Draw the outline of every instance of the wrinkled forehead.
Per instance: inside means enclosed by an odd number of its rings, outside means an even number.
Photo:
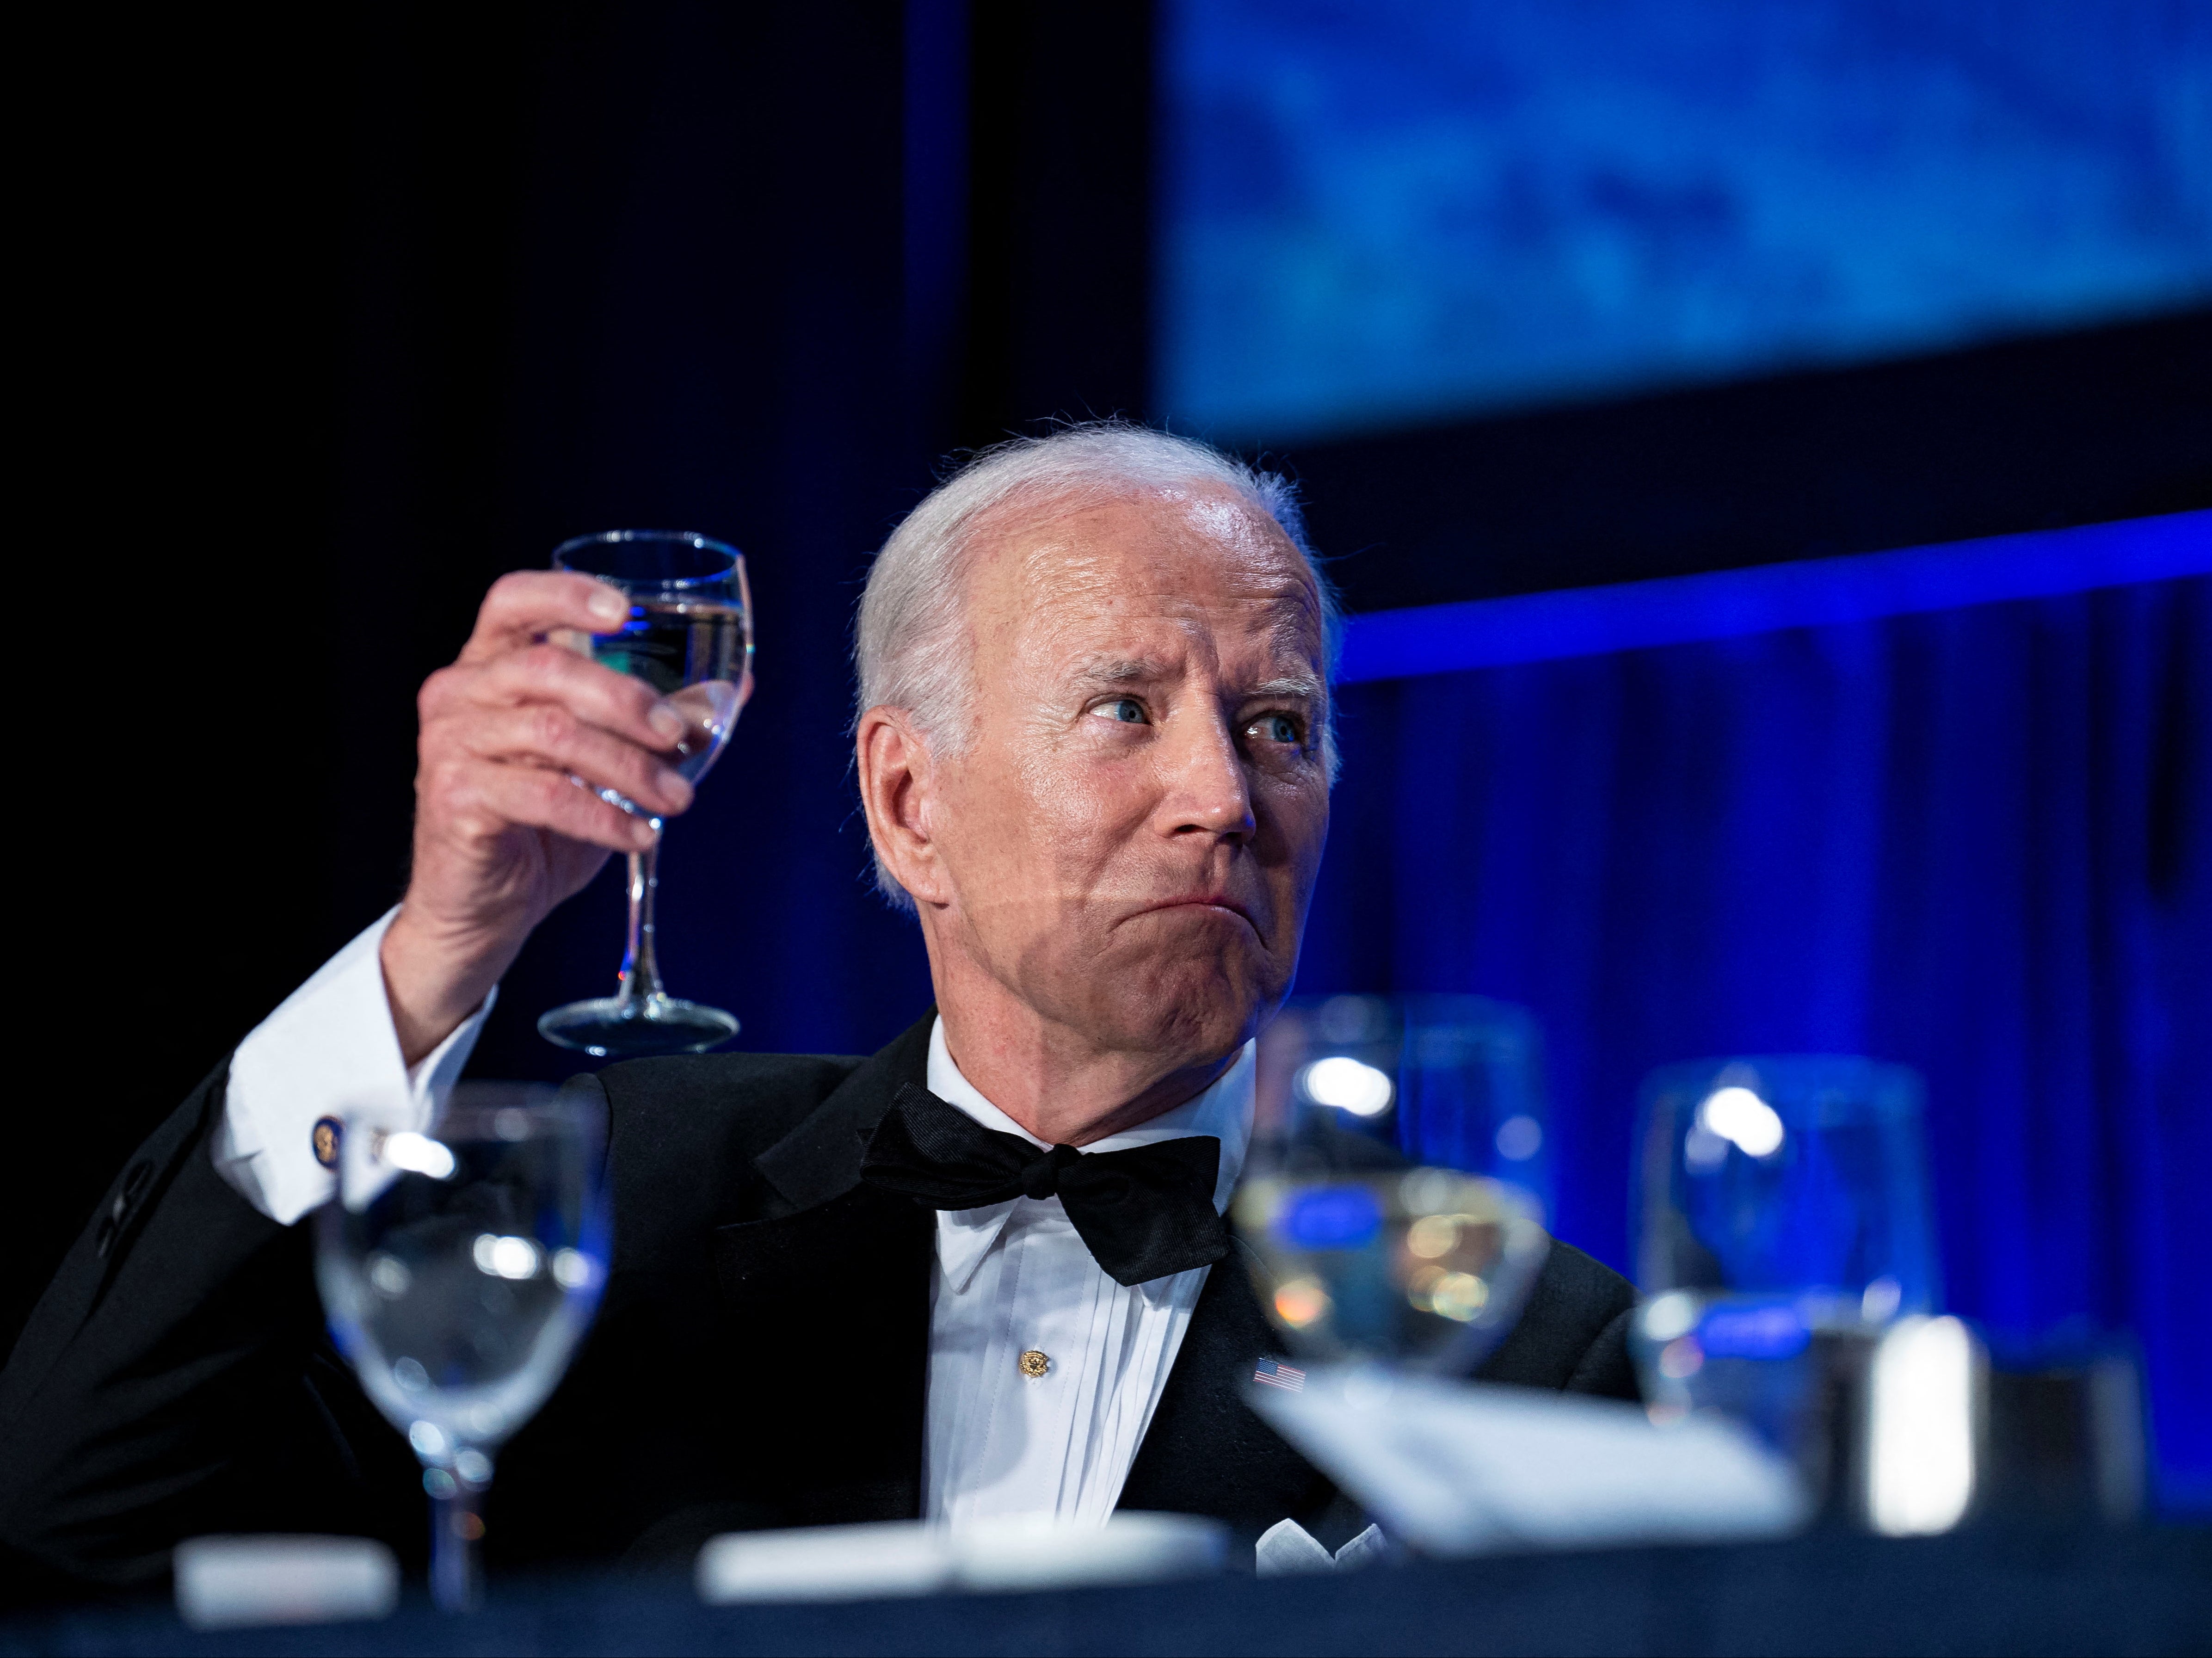
[[[1002,647],[1024,641],[1048,650],[1078,642],[1073,635],[1165,625],[1267,641],[1275,651],[1317,665],[1323,650],[1319,590],[1308,562],[1270,515],[1235,492],[1206,479],[1177,487],[1132,489],[1108,495],[1012,503],[999,521],[976,526],[968,597],[980,644],[994,634]]]

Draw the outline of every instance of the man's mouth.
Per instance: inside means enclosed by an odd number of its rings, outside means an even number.
[[[1139,914],[1187,909],[1202,909],[1235,917],[1251,928],[1256,937],[1261,932],[1256,921],[1244,904],[1227,894],[1186,894],[1149,904],[1135,913]]]

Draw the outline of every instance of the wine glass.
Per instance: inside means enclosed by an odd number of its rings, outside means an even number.
[[[689,722],[672,763],[687,780],[696,785],[718,758],[752,689],[752,616],[744,559],[733,548],[691,532],[617,531],[570,540],[555,550],[553,567],[594,576],[629,595],[630,616],[619,629],[601,635],[562,634],[561,641],[608,667],[643,679]],[[657,863],[662,821],[613,789],[599,789],[601,798],[650,823],[656,838],[645,851],[628,856],[628,942],[615,996],[574,1002],[542,1015],[538,1029],[547,1040],[600,1057],[704,1051],[735,1035],[740,1022],[728,1011],[668,996],[661,985],[656,948]]]
[[[1644,1081],[1639,1113],[1642,1165],[1633,1227],[1643,1300],[1630,1342],[1656,1419],[1709,1411],[1738,1419],[1796,1462],[1813,1488],[1833,1490],[1854,1459],[1859,1399],[1881,1336],[1899,1321],[1938,1310],[1937,1263],[1921,1130],[1922,1084],[1912,1070],[1855,1056],[1796,1055],[1724,1059],[1662,1067]]]
[[[1529,1169],[1542,1143],[1542,1093],[1533,1022],[1523,1011],[1476,998],[1338,997],[1288,1005],[1260,1042],[1254,1140],[1232,1212],[1262,1303],[1294,1354],[1326,1363],[1378,1363],[1454,1376],[1469,1373],[1516,1323],[1549,1248],[1539,1199],[1510,1176]]]
[[[432,1508],[431,1587],[438,1606],[465,1611],[480,1594],[476,1546],[483,1529],[480,1506],[498,1448],[539,1408],[558,1382],[595,1311],[608,1270],[608,1219],[603,1185],[605,1133],[599,1113],[582,1102],[520,1084],[463,1084],[429,1132],[393,1131],[368,1114],[349,1114],[339,1134],[337,1198],[319,1215],[316,1275],[331,1333],[378,1410],[405,1435],[421,1463]]]

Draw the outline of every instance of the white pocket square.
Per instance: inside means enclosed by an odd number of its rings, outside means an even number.
[[[1380,1527],[1371,1524],[1333,1554],[1294,1520],[1285,1518],[1261,1535],[1255,1546],[1256,1575],[1263,1577],[1298,1573],[1353,1570],[1382,1557],[1386,1548]]]

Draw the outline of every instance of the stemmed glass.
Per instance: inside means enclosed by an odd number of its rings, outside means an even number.
[[[608,1270],[608,1220],[604,1187],[605,1127],[595,1108],[545,1089],[514,1084],[464,1084],[429,1132],[392,1131],[369,1115],[349,1114],[340,1133],[337,1199],[319,1213],[316,1273],[331,1330],[372,1401],[405,1436],[421,1463],[432,1509],[431,1583],[434,1601],[444,1610],[466,1610],[481,1592],[476,1548],[483,1529],[480,1506],[498,1448],[538,1410],[558,1382],[596,1309]]]
[[[570,540],[555,550],[553,567],[592,576],[626,592],[631,602],[630,616],[619,629],[604,635],[562,635],[562,641],[606,666],[645,680],[686,719],[689,726],[676,751],[675,769],[696,786],[717,760],[752,689],[752,616],[744,558],[732,548],[691,532],[617,531]],[[656,837],[646,851],[629,854],[628,938],[617,995],[572,1003],[542,1015],[538,1029],[550,1042],[600,1057],[703,1051],[736,1035],[740,1022],[728,1011],[672,997],[663,989],[657,961],[655,918],[660,820],[613,789],[600,789],[602,799],[648,822]]]
[[[1936,1311],[1940,1286],[1922,1133],[1922,1082],[1911,1069],[1856,1056],[1789,1055],[1716,1060],[1664,1067],[1645,1079],[1640,1107],[1641,1171],[1634,1224],[1643,1302],[1630,1339],[1655,1418],[1711,1412],[1741,1421],[1797,1463],[1813,1488],[1838,1491],[1855,1455],[1855,1401],[1879,1339],[1900,1320]]]
[[[1532,1023],[1522,1011],[1470,998],[1401,999],[1346,996],[1289,1006],[1261,1040],[1254,1139],[1232,1213],[1264,1305],[1294,1355],[1325,1362],[1377,1364],[1452,1376],[1469,1373],[1516,1321],[1549,1248],[1538,1199],[1510,1176],[1530,1168],[1541,1145],[1542,1096]]]

